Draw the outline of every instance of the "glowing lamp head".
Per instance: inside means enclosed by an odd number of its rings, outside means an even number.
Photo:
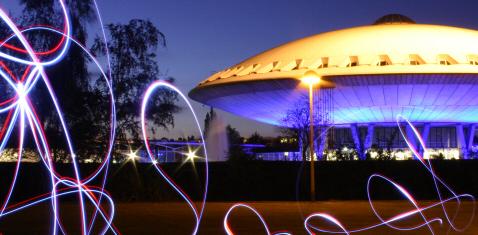
[[[306,72],[300,80],[301,80],[301,82],[308,86],[314,86],[320,83],[321,81],[321,79],[319,75],[313,71],[310,71]]]

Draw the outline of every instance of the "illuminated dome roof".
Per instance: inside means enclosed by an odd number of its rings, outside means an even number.
[[[319,75],[324,76],[368,74],[426,73],[478,73],[478,66],[472,65],[478,62],[478,31],[455,27],[419,24],[387,24],[395,15],[389,15],[379,19],[380,24],[351,28],[323,33],[290,42],[252,57],[238,64],[212,75],[199,85],[218,84],[228,82],[284,78],[300,78],[307,70],[315,70]],[[396,17],[403,22],[411,21],[404,17]]]
[[[321,88],[334,87],[332,94],[334,105],[334,124],[367,123],[371,122],[382,123],[395,122],[396,114],[405,114],[411,121],[443,123],[448,122],[478,122],[478,89],[473,88],[478,86],[478,31],[462,28],[437,25],[416,24],[409,17],[393,14],[382,17],[372,25],[351,28],[323,33],[296,40],[258,54],[222,71],[217,72],[202,82],[190,92],[190,98],[241,116],[273,124],[280,125],[285,113],[292,108],[303,95],[303,89],[298,89],[300,80],[306,72],[313,71],[322,77]]]

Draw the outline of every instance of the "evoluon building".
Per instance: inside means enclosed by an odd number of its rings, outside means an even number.
[[[392,14],[378,19],[375,24],[322,33],[290,42],[259,54],[214,74],[202,82],[190,92],[189,96],[193,99],[240,116],[275,125],[285,125],[283,121],[286,114],[295,108],[307,91],[299,83],[306,73],[312,71],[321,77],[323,84],[319,90],[329,94],[332,105],[330,124],[335,127],[334,135],[330,135],[335,146],[351,146],[357,149],[362,157],[369,148],[376,147],[398,149],[407,147],[397,132],[396,115],[402,115],[417,126],[428,147],[431,154],[439,152],[448,158],[470,157],[475,133],[475,123],[478,123],[478,31],[469,29],[438,25],[419,24],[402,15]],[[325,143],[318,143],[319,147]]]

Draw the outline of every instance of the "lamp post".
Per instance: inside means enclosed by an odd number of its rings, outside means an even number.
[[[311,201],[315,201],[316,196],[315,185],[315,171],[314,148],[314,116],[313,112],[314,108],[314,95],[313,97],[314,86],[320,84],[320,77],[316,73],[312,71],[307,71],[304,75],[302,79],[301,78],[302,82],[308,86],[309,98],[309,143],[310,165],[310,193]]]

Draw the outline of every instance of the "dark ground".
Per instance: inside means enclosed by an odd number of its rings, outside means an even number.
[[[248,204],[259,210],[270,225],[271,231],[286,230],[296,234],[306,234],[303,225],[303,217],[315,212],[324,212],[332,215],[341,221],[348,228],[356,228],[377,223],[377,219],[372,214],[367,201],[323,201],[314,203],[304,202],[257,202]],[[190,234],[193,228],[194,218],[184,203],[120,203],[116,205],[117,212],[114,223],[123,234]],[[50,222],[47,205],[40,205],[6,217],[0,221],[0,230],[4,235],[15,234],[48,234]],[[222,222],[227,209],[234,203],[211,202],[207,204],[203,222],[200,229],[200,234],[224,234]],[[256,218],[251,212],[244,209],[238,209],[231,217],[231,225],[236,234],[266,234]],[[383,216],[395,216],[397,212],[411,209],[410,204],[403,201],[380,201],[376,205],[382,212]],[[79,230],[75,230],[75,221],[77,221],[77,212],[74,204],[64,203],[62,209],[65,227],[69,228],[69,234],[78,234]],[[431,234],[428,230],[424,229],[408,232],[400,232],[385,227],[358,234]],[[463,210],[457,220],[458,225],[463,224],[471,213],[473,205],[468,202],[463,204]],[[478,220],[475,218],[471,227],[463,233],[450,232],[449,234],[478,235]],[[440,227],[436,222],[433,227],[437,234],[447,234],[447,226]],[[440,209],[434,209],[426,213],[427,217],[438,216],[443,217]],[[420,202],[420,205],[425,205],[431,202]],[[414,222],[420,222],[416,216]]]
[[[209,202],[262,201],[302,201],[310,199],[309,165],[302,166],[302,162],[281,162],[251,161],[249,162],[218,162],[209,164],[209,184],[207,197]],[[350,161],[316,162],[316,181],[317,199],[322,201],[337,200],[367,200],[366,190],[368,178],[375,173],[383,175],[390,178],[407,189],[416,198],[420,200],[437,200],[437,195],[433,179],[430,174],[418,161]],[[112,164],[108,176],[106,189],[116,202],[153,202],[176,201],[180,198],[150,164],[130,164]],[[433,161],[434,172],[451,187],[457,194],[465,193],[478,196],[478,158],[477,160]],[[51,191],[49,173],[42,164],[35,163],[31,164],[22,164],[14,192],[13,200],[18,202]],[[201,200],[204,188],[204,173],[205,165],[200,162],[194,165],[188,164],[162,164],[163,169],[183,188],[193,200]],[[392,185],[381,180],[374,180],[371,186],[374,200],[400,200],[404,198]],[[15,168],[15,164],[0,164],[0,172],[2,176],[0,183],[0,199],[7,195]],[[74,177],[74,171],[70,164],[57,164],[56,169],[64,176]],[[80,164],[80,170],[83,176],[89,175],[96,170],[98,164]],[[96,182],[91,182],[90,185],[100,185],[101,175]],[[446,190],[442,189],[442,193],[449,194]]]

